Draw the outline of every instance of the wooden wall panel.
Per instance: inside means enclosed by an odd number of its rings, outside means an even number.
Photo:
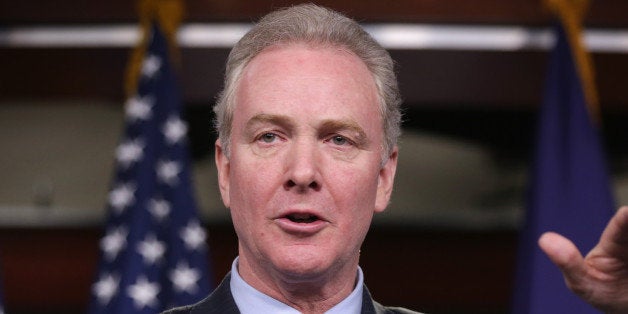
[[[390,52],[397,63],[399,81],[405,105],[409,107],[469,107],[493,109],[535,109],[540,102],[545,74],[545,67],[548,56],[544,51],[499,52],[489,51],[395,50]],[[0,73],[0,100],[15,99],[94,98],[118,101],[121,105],[124,99],[123,84],[126,61],[130,53],[130,48],[51,48],[45,49],[17,48],[0,48],[0,60],[5,60],[5,66]],[[222,87],[224,64],[228,51],[224,49],[187,48],[183,50],[181,80],[185,102],[206,105],[211,104]],[[628,94],[623,86],[628,74],[628,54],[594,54],[600,98],[603,108],[613,111],[628,111]]]
[[[470,106],[488,108],[535,107],[539,103],[545,71],[546,53],[542,51],[504,52],[478,51],[401,50],[391,52],[397,62],[402,91],[407,106]],[[3,63],[0,73],[0,99],[29,98],[62,98],[91,97],[122,101],[124,97],[122,89],[124,68],[129,52],[129,48],[18,48],[0,47],[0,59]],[[547,26],[550,20],[539,0],[476,0],[400,0],[392,1],[370,0],[317,1],[338,9],[364,22],[459,23],[484,24],[508,24],[534,26]],[[136,23],[135,2],[127,0],[63,2],[44,0],[5,1],[0,1],[0,20],[5,26],[22,25]],[[222,78],[227,49],[183,49],[182,83],[185,101],[189,103],[211,103],[222,86]],[[280,7],[303,1],[274,0],[251,1],[187,0],[188,22],[251,22],[274,7]],[[628,71],[628,54],[603,53],[594,55],[601,101],[604,107],[620,110],[628,109],[628,96],[619,82],[623,82]],[[587,19],[588,25],[603,27],[628,27],[628,20],[624,16],[628,9],[628,1],[618,0],[594,0]]]
[[[315,2],[346,13],[361,21],[378,22],[467,23],[497,23],[535,25],[547,23],[550,18],[549,14],[542,8],[542,0],[410,0],[320,0]],[[108,23],[131,22],[136,21],[135,0],[92,1],[12,0],[2,0],[0,4],[0,22],[11,24],[72,23]],[[261,0],[257,1],[239,0],[185,0],[187,8],[187,21],[217,22],[234,21],[250,21],[259,17],[272,9],[302,2],[313,2],[302,0]],[[621,0],[593,0],[586,22],[590,25],[609,27],[624,27],[628,24],[625,14],[628,10],[628,2]]]

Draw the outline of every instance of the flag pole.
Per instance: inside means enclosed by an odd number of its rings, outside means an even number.
[[[180,55],[177,43],[177,35],[178,29],[182,22],[185,10],[183,2],[179,0],[137,0],[137,6],[139,21],[139,25],[141,36],[139,44],[135,46],[128,61],[124,83],[124,87],[127,97],[132,96],[137,89],[138,82],[140,75],[142,65],[148,45],[151,33],[151,29],[154,24],[158,25],[163,33],[168,44],[170,60],[175,67],[180,67]]]
[[[597,125],[601,124],[601,118],[599,100],[595,82],[595,73],[592,59],[590,54],[586,51],[582,35],[583,31],[582,24],[590,4],[590,0],[543,0],[544,5],[553,15],[557,17],[564,29],[573,55],[575,60],[575,65],[581,81],[587,107],[593,123]]]

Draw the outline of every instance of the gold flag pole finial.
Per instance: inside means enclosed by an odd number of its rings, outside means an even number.
[[[587,107],[594,122],[599,123],[600,119],[600,113],[598,96],[595,84],[595,75],[592,60],[590,54],[586,51],[582,35],[582,23],[589,6],[590,0],[544,0],[545,6],[554,14],[558,17],[564,29],[571,48],[575,63],[582,85]]]
[[[138,0],[139,21],[141,37],[140,42],[133,50],[129,61],[127,65],[125,85],[126,96],[129,97],[135,93],[137,86],[142,64],[150,37],[152,24],[156,23],[164,34],[168,43],[170,55],[170,58],[176,65],[179,60],[179,54],[176,45],[176,40],[177,30],[183,18],[184,12],[184,7],[182,1],[178,0]]]

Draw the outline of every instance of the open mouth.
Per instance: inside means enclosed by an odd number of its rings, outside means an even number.
[[[300,223],[312,223],[317,221],[321,219],[317,216],[312,214],[304,213],[292,213],[294,214],[289,214],[285,217],[293,222]]]
[[[325,229],[329,224],[329,223],[324,216],[320,216],[312,212],[296,211],[284,213],[275,220],[279,227],[285,232],[292,235],[300,237],[308,237],[318,233]]]

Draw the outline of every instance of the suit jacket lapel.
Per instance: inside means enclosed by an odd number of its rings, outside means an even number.
[[[372,299],[371,295],[366,286],[366,285],[363,286],[363,290],[362,307],[361,314],[384,314],[387,312],[385,308],[380,304],[376,302]]]
[[[227,274],[218,287],[206,298],[197,304],[190,312],[190,314],[241,314],[236,305],[231,293],[230,286],[230,274]]]

